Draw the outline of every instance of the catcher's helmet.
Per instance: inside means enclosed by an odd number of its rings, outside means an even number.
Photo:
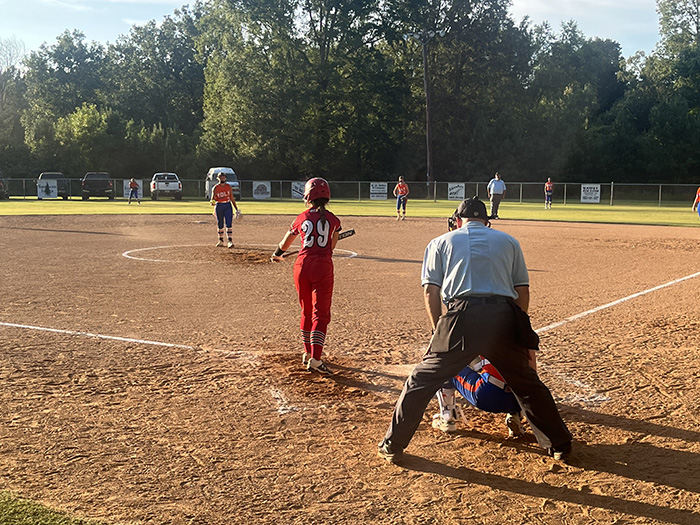
[[[310,202],[320,198],[325,198],[330,200],[330,188],[328,182],[324,179],[319,177],[315,177],[306,182],[304,193],[304,200]]]

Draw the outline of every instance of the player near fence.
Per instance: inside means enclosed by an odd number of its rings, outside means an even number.
[[[694,201],[692,206],[692,210],[698,212],[699,217],[700,219],[700,187],[699,187],[696,192],[695,200]]]
[[[140,199],[138,194],[139,190],[139,186],[135,179],[131,177],[129,184],[129,191],[128,204],[131,204],[132,199],[136,199],[140,206]]]
[[[228,243],[227,244],[228,248],[233,248],[232,230],[233,210],[235,208],[236,219],[240,217],[241,213],[234,198],[231,186],[226,183],[226,175],[220,172],[217,177],[219,182],[212,188],[210,205],[215,206],[214,215],[217,219],[218,235],[218,241],[216,245],[218,247],[224,246],[224,226],[225,224]]]
[[[398,181],[393,191],[394,196],[397,198],[396,204],[397,216],[396,220],[405,220],[407,200],[409,192],[410,192],[409,187],[404,181],[403,176],[399,176]]]
[[[301,308],[301,317],[300,326],[304,351],[301,360],[308,370],[330,375],[331,371],[321,359],[324,347],[327,330],[331,317],[331,306],[334,281],[334,270],[332,255],[337,242],[341,225],[340,220],[325,207],[330,200],[330,187],[325,179],[316,177],[309,180],[305,185],[304,198],[307,209],[296,218],[271,257],[272,262],[284,261],[283,255],[297,237],[301,235],[301,246],[294,267],[294,280]]]
[[[552,183],[551,178],[548,178],[544,186],[545,204],[545,209],[551,209],[554,184]]]

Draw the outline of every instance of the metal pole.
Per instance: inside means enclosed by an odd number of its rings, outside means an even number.
[[[662,186],[660,183],[659,188],[659,207],[663,206],[662,205]]]
[[[564,187],[564,195],[563,204],[566,205],[567,197],[567,185],[565,182]]]
[[[427,35],[423,34],[421,39],[423,60],[424,76],[424,86],[426,101],[426,140],[427,162],[427,175],[426,173],[428,187],[433,180],[432,147],[431,107],[431,100],[429,76],[428,59],[427,46],[428,40]]]
[[[614,187],[614,183],[612,181],[611,183],[611,191],[610,202],[610,206],[613,206],[614,191],[613,185]]]

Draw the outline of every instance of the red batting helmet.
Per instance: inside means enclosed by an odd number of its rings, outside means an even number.
[[[304,193],[304,200],[310,202],[320,198],[325,198],[330,200],[330,188],[328,182],[324,179],[319,177],[315,177],[306,182]]]

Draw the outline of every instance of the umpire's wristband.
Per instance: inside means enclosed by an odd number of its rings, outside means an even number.
[[[273,252],[273,256],[277,257],[281,257],[284,254],[285,250],[283,250],[278,246],[274,253]]]

